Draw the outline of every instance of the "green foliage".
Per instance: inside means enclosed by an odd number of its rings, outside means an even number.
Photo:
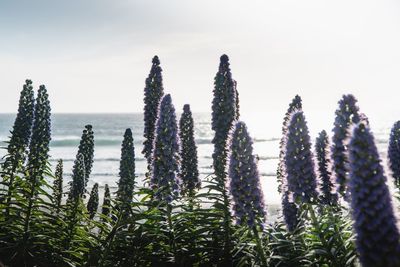
[[[71,186],[67,202],[63,210],[63,220],[65,224],[62,230],[61,243],[64,255],[71,258],[71,260],[78,262],[82,262],[87,254],[90,241],[88,222],[89,221],[88,212],[83,202],[84,185],[85,177],[85,172],[84,157],[82,154],[78,154],[74,163]]]
[[[227,189],[226,162],[215,162],[216,173],[204,178],[200,185],[197,180],[197,164],[192,165],[193,190],[187,195],[167,199],[155,197],[165,193],[163,187],[148,188],[135,185],[135,159],[133,139],[131,130],[126,130],[121,150],[120,177],[115,200],[111,195],[109,186],[105,185],[101,212],[97,213],[99,201],[97,182],[93,187],[87,205],[84,204],[86,186],[93,162],[94,137],[91,125],[85,127],[73,167],[67,202],[63,200],[63,161],[59,160],[53,177],[49,162],[50,122],[50,108],[46,88],[41,85],[36,101],[36,108],[31,118],[29,114],[33,110],[31,82],[27,81],[21,97],[19,110],[2,168],[3,186],[0,205],[0,261],[10,267],[59,266],[120,266],[124,267],[139,266],[354,266],[358,264],[358,256],[355,249],[353,229],[349,213],[354,211],[338,205],[323,205],[319,202],[297,202],[291,215],[294,219],[289,232],[281,216],[275,221],[266,216],[268,224],[258,216],[249,223],[233,224],[230,203],[232,188]],[[231,123],[238,118],[238,95],[235,82],[231,76],[227,56],[222,56],[220,70],[215,79],[214,124],[216,135],[214,143],[218,160],[233,152],[226,146]],[[251,151],[248,144],[239,138],[235,141],[244,149],[235,150],[231,159],[235,172],[231,171],[230,180],[236,174],[241,189],[249,186],[249,181],[240,177],[255,178],[254,174],[243,161]],[[158,127],[157,138],[167,136],[166,131],[172,129],[173,142],[161,142],[154,155],[162,155],[165,160],[169,151],[178,152],[176,121],[173,127]],[[156,86],[159,94],[162,88],[160,63],[155,57],[153,72],[146,84],[150,94]],[[166,160],[157,170],[158,178],[162,179],[174,172],[173,178],[179,180],[177,165],[182,162]],[[194,156],[193,122],[190,113],[186,112],[189,138],[186,143],[187,159]],[[240,205],[258,194],[248,195],[236,195],[235,203]],[[287,121],[293,112],[289,110],[284,123],[284,134],[292,133]],[[293,169],[301,162],[300,157],[291,157]],[[162,123],[166,125],[171,124],[171,116],[164,114]],[[297,96],[291,108],[296,111],[301,102]],[[283,165],[281,178],[287,178],[288,167]],[[247,205],[246,210],[254,212],[254,207]],[[296,134],[294,140],[305,134],[304,129],[301,135]],[[163,151],[172,145],[174,150]],[[283,140],[282,149],[288,140]]]
[[[317,262],[321,265],[326,266],[338,267],[345,266],[355,266],[356,252],[354,242],[354,235],[352,229],[352,225],[349,214],[344,208],[340,209],[330,206],[318,206],[319,211],[317,215],[314,211],[315,207],[309,207],[309,223],[307,226],[305,240],[309,252],[305,255],[307,259],[313,259],[312,262]]]
[[[48,156],[50,137],[50,107],[46,87],[40,86],[37,97],[31,138],[29,144],[28,160],[26,166],[14,176],[15,180],[15,186],[9,191],[12,201],[12,205],[1,205],[2,211],[7,210],[7,214],[3,213],[0,222],[0,255],[5,264],[12,266],[48,266],[57,265],[61,266],[69,262],[69,258],[64,258],[56,244],[59,239],[59,231],[60,227],[63,223],[61,219],[52,213],[54,206],[52,203],[53,199],[49,192],[51,188],[46,179],[53,179],[48,162]]]

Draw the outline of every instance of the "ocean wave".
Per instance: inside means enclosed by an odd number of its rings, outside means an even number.
[[[264,139],[253,138],[253,142],[255,143],[264,142],[271,142],[278,141],[281,139],[279,138],[274,137],[270,138]]]
[[[212,143],[212,139],[195,139],[196,144],[200,145],[203,144],[210,144]]]
[[[94,158],[94,162],[119,162],[120,160],[120,158]],[[75,158],[64,158],[66,159],[61,159],[65,162],[74,162],[75,160]],[[145,159],[143,158],[136,158],[135,161],[140,162],[145,161]],[[48,161],[52,162],[56,162],[60,159],[54,158],[52,158]]]
[[[272,160],[279,159],[279,157],[275,156],[259,156],[259,161],[263,161]]]
[[[58,139],[60,140],[55,139],[57,140],[52,140],[50,144],[51,147],[69,147],[73,146],[74,147],[79,145],[80,139]],[[120,140],[100,139],[95,139],[95,146],[111,146],[120,145],[122,141],[122,139]]]
[[[75,147],[79,145],[80,139],[81,138],[75,138],[71,137],[63,138],[55,138],[51,140],[50,146],[55,147]],[[99,139],[95,137],[95,146],[120,146],[122,142],[122,137],[120,138],[114,137],[116,138],[103,138]],[[196,139],[196,143],[199,145],[207,144],[211,144],[211,139]],[[142,145],[142,140],[138,141],[135,141],[135,145],[140,146]]]
[[[90,178],[101,177],[113,177],[118,178],[119,176],[119,174],[117,173],[91,173],[90,176]],[[144,177],[145,175],[146,174],[141,172],[139,173],[135,173],[136,177]],[[214,173],[212,172],[201,172],[198,174],[203,175],[210,175]],[[63,174],[68,177],[71,177],[72,175],[72,173],[70,172],[66,173]]]
[[[265,161],[278,159],[280,157],[274,156],[259,156],[258,160],[261,161]],[[205,156],[202,158],[207,159],[212,159],[212,156]]]
[[[274,138],[268,138],[264,139],[260,138],[254,138],[253,141],[254,143],[269,142],[273,142],[281,140],[279,139],[281,138],[277,138],[273,137]],[[201,145],[202,144],[212,144],[212,139],[196,139],[196,143]]]
[[[259,174],[260,176],[271,177],[271,176],[275,177],[276,175],[276,173],[270,172],[260,172]]]
[[[79,145],[80,140],[80,136],[76,136],[70,135],[72,136],[58,136],[52,137],[50,144],[51,147],[75,147]],[[95,135],[95,146],[120,146],[122,142],[123,138],[119,136],[102,138],[98,138],[97,139]],[[207,145],[212,144],[212,139],[204,138],[198,138],[195,140],[197,145]],[[253,138],[254,143],[268,142],[272,142],[280,140],[279,138],[271,138],[263,139]],[[141,140],[141,136],[135,140],[135,145],[142,145],[143,140]],[[9,138],[3,138],[5,139],[0,138],[0,144],[6,144]],[[387,142],[386,140],[381,142]]]
[[[386,144],[390,141],[387,139],[386,139],[376,138],[375,141],[377,144]]]

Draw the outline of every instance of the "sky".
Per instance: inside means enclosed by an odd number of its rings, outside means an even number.
[[[238,84],[242,114],[247,119],[268,125],[268,120],[281,120],[290,101],[298,93],[303,99],[306,116],[316,122],[315,127],[331,127],[338,101],[343,93],[353,93],[358,99],[361,110],[373,121],[392,120],[400,117],[400,2],[396,0],[355,0],[351,1],[295,0],[268,1],[264,0],[239,1],[231,0],[84,0],[55,1],[51,0],[0,0],[0,112],[15,112],[20,91],[25,79],[32,79],[36,88],[43,83],[48,88],[53,112],[139,112],[143,110],[143,94],[144,82],[150,70],[152,57],[158,54],[163,70],[165,93],[171,93],[176,108],[180,110],[184,103],[190,103],[193,111],[210,112],[212,98],[213,80],[219,64],[219,57],[225,53],[229,56],[233,75]]]

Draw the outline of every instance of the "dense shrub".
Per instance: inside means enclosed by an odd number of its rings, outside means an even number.
[[[329,142],[326,131],[320,133],[315,142],[315,158],[311,150],[311,140],[299,96],[294,97],[284,118],[277,174],[281,198],[281,211],[275,221],[268,220],[261,187],[262,178],[258,172],[257,159],[245,122],[239,121],[239,102],[237,89],[230,70],[228,57],[223,54],[214,82],[212,123],[214,152],[212,156],[214,173],[203,178],[199,175],[196,143],[194,137],[194,122],[189,105],[185,105],[178,125],[170,94],[164,96],[159,61],[156,56],[145,87],[145,139],[143,151],[148,167],[143,186],[135,180],[135,151],[132,131],[127,129],[122,140],[118,187],[114,190],[105,184],[103,202],[99,213],[99,185],[95,183],[88,199],[85,194],[94,159],[94,135],[91,124],[85,126],[73,166],[67,199],[63,200],[63,162],[59,159],[53,176],[49,162],[51,111],[46,88],[41,85],[34,104],[32,84],[28,79],[21,94],[19,108],[1,169],[2,183],[0,207],[0,263],[11,267],[58,266],[269,266],[355,266],[360,262],[362,266],[400,266],[399,235],[394,207],[367,118],[358,112],[355,97],[346,94],[340,102],[336,115],[331,159],[328,152]],[[396,180],[398,130],[397,123],[392,130],[389,151],[390,164]],[[350,195],[350,208],[338,201],[333,178],[340,182],[342,195]],[[348,132],[352,124],[356,124],[355,130]]]

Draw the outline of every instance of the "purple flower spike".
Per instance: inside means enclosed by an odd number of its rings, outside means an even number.
[[[333,142],[331,150],[332,154],[333,164],[333,168],[335,179],[339,186],[338,192],[343,196],[346,197],[346,190],[347,172],[348,174],[347,165],[348,161],[345,154],[347,149],[344,142],[347,138],[350,127],[353,123],[358,123],[360,120],[359,109],[357,105],[357,100],[353,95],[349,94],[350,95],[343,95],[342,99],[339,102],[339,108],[335,111],[336,116],[334,124],[333,133]]]
[[[278,166],[277,171],[277,175],[276,175],[278,183],[278,191],[279,193],[283,193],[283,185],[285,177],[284,160],[286,136],[287,134],[287,128],[293,113],[298,110],[302,109],[302,101],[300,96],[296,95],[293,99],[289,106],[284,118],[282,128],[282,136],[279,145],[279,149],[280,149]]]
[[[157,55],[152,60],[152,66],[148,77],[145,82],[144,97],[144,136],[145,140],[143,144],[144,147],[142,152],[147,160],[149,167],[151,163],[151,158],[154,138],[155,132],[155,124],[157,119],[157,115],[159,104],[164,93],[162,74],[162,70],[160,66],[160,61]]]
[[[282,214],[284,218],[285,223],[287,227],[287,230],[290,232],[294,231],[297,226],[299,222],[298,215],[298,210],[297,205],[289,200],[289,192],[285,189],[282,199]]]
[[[188,104],[183,106],[183,112],[180,119],[179,124],[179,133],[181,144],[181,149],[180,153],[181,157],[181,167],[180,171],[182,182],[182,193],[192,198],[196,189],[200,188],[200,182],[199,177],[198,166],[197,147],[194,138],[194,124],[192,116],[192,113]]]
[[[173,107],[171,96],[169,94],[165,95],[160,104],[156,126],[155,138],[153,148],[151,185],[156,191],[156,197],[160,200],[170,202],[178,196],[179,192],[179,182],[178,178],[179,166],[179,154],[178,131],[176,116],[174,106]]]
[[[293,114],[288,127],[286,145],[286,152],[284,157],[285,163],[285,168],[287,176],[287,184],[289,192],[293,192],[294,202],[305,202],[310,203],[317,197],[316,186],[316,176],[314,166],[313,156],[311,152],[311,143],[308,129],[303,112],[302,111],[298,111]]]
[[[356,126],[349,144],[349,157],[350,177],[348,185],[351,195],[351,204],[354,222],[354,227],[356,234],[356,246],[360,257],[360,261],[364,267],[383,267],[400,266],[400,259],[399,232],[397,228],[390,193],[386,184],[386,180],[372,133],[367,125],[363,122]]]
[[[327,205],[336,205],[338,200],[338,196],[335,190],[335,183],[334,185],[331,169],[331,162],[330,158],[328,154],[329,148],[329,144],[328,135],[324,129],[319,135],[316,140],[316,156],[318,164],[318,174],[320,182],[320,189],[321,193],[320,198],[321,203]]]
[[[263,195],[260,183],[259,175],[255,158],[253,154],[253,142],[248,133],[246,125],[242,122],[238,122],[234,128],[230,145],[231,152],[230,156],[228,173],[230,178],[230,192],[232,196],[234,204],[233,205],[234,216],[236,217],[239,224],[246,223],[253,228],[258,218],[264,221],[266,215]]]
[[[391,131],[389,143],[388,156],[390,169],[391,169],[394,180],[397,187],[400,187],[400,121],[397,121],[393,126]]]
[[[238,117],[238,93],[236,89],[236,84],[232,77],[228,55],[221,55],[220,60],[219,69],[214,80],[214,88],[213,92],[214,96],[212,103],[212,130],[216,132],[212,142],[214,144],[213,163],[214,171],[219,183],[223,186],[225,184],[226,176],[227,154],[228,154],[227,143],[228,137],[231,129]]]

